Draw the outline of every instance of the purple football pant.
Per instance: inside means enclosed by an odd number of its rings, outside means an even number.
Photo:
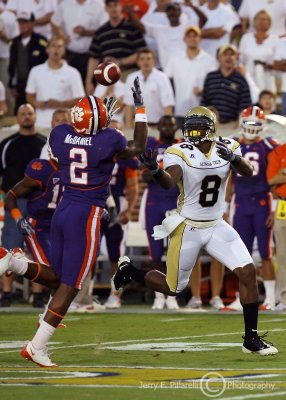
[[[175,209],[177,206],[175,199],[159,199],[161,200],[156,202],[151,200],[147,197],[145,212],[146,230],[147,235],[149,244],[149,248],[150,254],[152,261],[156,262],[160,262],[162,257],[164,253],[164,240],[156,240],[156,242],[152,236],[153,232],[153,227],[156,225],[160,225],[166,216],[166,212]]]
[[[233,220],[233,226],[240,235],[248,250],[252,255],[254,239],[257,237],[258,247],[259,252],[262,259],[267,260],[271,258],[272,254],[272,238],[273,230],[266,227],[266,221],[270,213],[270,207],[268,195],[255,195],[257,196],[246,199],[240,199],[235,201],[235,212]]]
[[[25,242],[27,247],[35,262],[41,263],[49,265],[51,264],[51,260],[50,256],[51,252],[50,229],[42,227],[44,228],[35,228],[35,232],[29,236],[25,236]]]
[[[51,230],[51,244],[52,248],[51,259],[52,266],[57,274],[62,283],[80,290],[84,280],[93,266],[95,262],[98,251],[100,239],[100,219],[103,208],[82,203],[70,201],[64,198],[57,208],[52,219]]]

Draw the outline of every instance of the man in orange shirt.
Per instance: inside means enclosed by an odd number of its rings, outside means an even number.
[[[285,244],[286,240],[286,143],[275,148],[269,155],[267,173],[267,178],[269,185],[273,186],[275,193],[278,197],[277,202],[275,218],[274,230],[276,246],[276,254],[278,267],[277,276],[277,282],[281,297],[280,303],[276,307],[277,310],[286,311],[286,248]]]

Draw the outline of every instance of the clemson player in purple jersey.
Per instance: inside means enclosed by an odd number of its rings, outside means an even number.
[[[53,157],[57,159],[61,176],[61,181],[65,188],[62,199],[53,216],[51,227],[51,267],[28,261],[20,251],[16,250],[11,253],[0,247],[0,276],[9,270],[30,279],[47,286],[55,291],[44,318],[33,339],[21,350],[21,355],[42,367],[53,367],[57,365],[50,360],[47,349],[47,343],[64,316],[95,261],[98,249],[100,226],[100,218],[109,193],[109,184],[114,166],[115,160],[131,158],[145,149],[147,134],[147,120],[138,77],[137,77],[132,88],[136,112],[135,116],[134,139],[128,142],[119,131],[107,127],[112,116],[115,112],[116,102],[111,98],[103,101],[93,96],[87,96],[79,100],[72,112],[72,126],[64,124],[53,129],[49,137],[49,146]]]
[[[177,208],[177,199],[179,195],[179,191],[177,187],[167,191],[155,183],[149,170],[145,167],[142,173],[143,180],[147,183],[147,187],[145,191],[141,205],[141,211],[144,218],[144,226],[146,230],[148,240],[150,257],[155,268],[165,272],[165,262],[162,261],[165,249],[163,241],[156,241],[152,236],[154,225],[158,225],[166,217],[166,213],[170,212]],[[146,148],[156,150],[158,154],[157,161],[161,166],[163,162],[163,155],[166,149],[173,144],[183,141],[175,139],[175,135],[177,128],[176,120],[174,116],[164,115],[159,121],[158,125],[159,137],[148,136]],[[165,297],[165,295],[159,292],[155,292],[155,297],[152,309],[163,309],[165,306],[169,309],[179,309],[176,298],[169,296]]]
[[[138,160],[134,158],[127,160],[118,160],[115,165],[112,174],[112,178],[110,182],[110,188],[116,210],[117,218],[113,221],[110,222],[106,220],[102,222],[101,234],[105,236],[106,244],[108,255],[111,265],[111,276],[113,276],[117,268],[117,262],[120,256],[124,255],[125,249],[125,241],[126,233],[128,228],[127,224],[131,217],[131,213],[136,203],[138,192]],[[111,280],[111,291],[104,307],[113,309],[121,307],[121,296],[122,292],[116,290],[113,284],[113,280]]]
[[[278,144],[275,139],[269,137],[263,138],[262,134],[266,124],[264,111],[256,106],[246,108],[242,111],[240,119],[241,131],[242,137],[238,139],[243,157],[251,163],[254,169],[252,177],[245,177],[233,172],[232,178],[233,190],[235,197],[235,208],[233,220],[233,225],[241,237],[251,255],[253,249],[254,239],[257,238],[258,248],[262,262],[262,273],[264,281],[265,291],[265,299],[263,303],[260,307],[260,310],[267,311],[275,308],[275,273],[272,258],[272,245],[274,214],[272,210],[272,196],[270,192],[270,188],[267,182],[266,173],[268,155]],[[238,297],[234,302],[224,309],[225,311],[240,310],[241,306]]]

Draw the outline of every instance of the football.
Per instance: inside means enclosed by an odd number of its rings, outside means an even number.
[[[118,65],[113,62],[105,62],[100,64],[99,64],[94,71],[94,75],[97,82],[100,84],[105,86],[109,86],[116,83],[120,78],[121,74],[120,67],[119,69]]]

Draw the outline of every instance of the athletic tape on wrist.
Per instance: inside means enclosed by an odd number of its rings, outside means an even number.
[[[145,114],[140,114],[142,113],[137,114],[136,112],[135,117],[135,122],[146,122],[147,124],[147,115]]]

